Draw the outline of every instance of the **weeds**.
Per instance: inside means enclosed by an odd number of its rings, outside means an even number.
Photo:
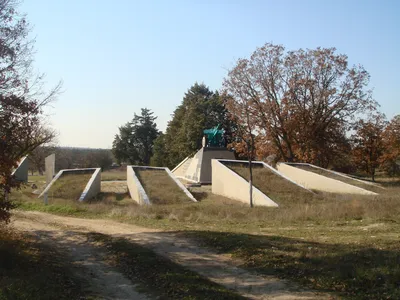
[[[180,189],[174,181],[168,174],[165,170],[149,169],[135,169],[135,171],[152,204],[171,204],[184,203],[190,201],[186,194]]]
[[[31,237],[14,232],[8,228],[0,228],[0,300],[13,299],[81,299],[84,295],[81,289],[78,279],[74,277],[62,255],[52,248],[38,242]]]
[[[92,175],[93,174],[64,174],[57,180],[53,184],[48,192],[49,197],[54,198],[72,199],[75,200],[79,199],[86,186]]]
[[[96,233],[89,233],[88,237],[106,246],[109,252],[109,258],[117,268],[118,268],[129,278],[134,282],[139,284],[139,288],[148,293],[163,299],[245,299],[245,298],[203,277],[196,273],[186,269],[164,257],[158,255],[146,248],[122,238],[113,238],[107,235]]]

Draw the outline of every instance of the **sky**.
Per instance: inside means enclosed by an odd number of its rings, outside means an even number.
[[[18,10],[26,14],[33,28],[32,35],[36,40],[35,69],[46,74],[46,85],[48,89],[63,80],[63,92],[48,111],[50,123],[58,133],[58,143],[62,146],[102,148],[111,148],[114,137],[119,127],[132,119],[135,113],[139,114],[141,108],[146,107],[155,112],[159,129],[164,131],[173,111],[181,102],[185,92],[196,82],[204,83],[213,90],[220,90],[223,79],[237,59],[249,57],[255,49],[268,42],[285,46],[289,50],[323,47],[336,47],[338,53],[347,54],[350,64],[361,64],[370,74],[374,98],[381,104],[381,110],[389,119],[400,112],[400,86],[399,82],[400,60],[400,1],[337,0],[301,1],[212,0],[152,1],[116,0],[112,1],[94,0],[25,0]]]

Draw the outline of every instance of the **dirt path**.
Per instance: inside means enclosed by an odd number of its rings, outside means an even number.
[[[120,223],[109,220],[98,220],[71,218],[36,212],[17,212],[13,222],[16,228],[24,230],[45,230],[49,228],[59,236],[58,240],[51,235],[50,239],[61,242],[66,238],[66,244],[73,237],[68,237],[68,230],[87,232],[92,231],[114,236],[124,237],[149,248],[158,254],[168,258],[177,263],[217,283],[235,291],[251,299],[279,299],[283,300],[294,299],[330,299],[330,296],[305,290],[287,281],[271,276],[258,276],[240,268],[227,256],[213,253],[205,249],[200,248],[191,241],[178,237],[176,233],[159,231],[140,227],[133,225]],[[102,267],[106,267],[98,260],[93,270],[95,274],[99,273],[98,277],[100,282],[108,276],[102,276]],[[83,258],[92,250],[89,245],[81,243],[79,250],[79,257]],[[123,278],[118,277],[116,282],[122,284]],[[85,250],[81,248],[90,248]]]
[[[67,229],[62,229],[58,226],[44,222],[40,222],[30,219],[19,219],[14,222],[16,228],[32,234],[42,241],[50,243],[52,247],[56,246],[58,250],[65,254],[66,258],[70,262],[75,275],[80,278],[86,295],[90,295],[90,299],[115,299],[124,300],[133,299],[144,300],[149,298],[137,292],[131,281],[118,272],[105,261],[104,262],[105,253],[93,244],[93,242],[87,240],[86,236],[75,231],[71,231]]]

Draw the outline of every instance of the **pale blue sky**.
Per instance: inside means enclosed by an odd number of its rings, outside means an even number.
[[[61,78],[64,82],[64,91],[52,109],[51,123],[59,133],[59,144],[65,146],[96,147],[110,147],[119,126],[127,122],[143,107],[151,108],[158,117],[159,128],[164,130],[173,111],[189,87],[196,82],[203,82],[213,90],[220,89],[223,78],[236,59],[249,56],[257,47],[269,42],[283,45],[288,49],[324,47],[336,47],[340,53],[348,54],[350,64],[362,64],[371,74],[370,88],[374,88],[374,97],[381,103],[381,109],[389,118],[400,113],[399,84],[400,56],[400,1],[296,1],[241,1],[237,0],[225,1],[141,1],[117,0],[113,1],[87,0],[26,0],[19,9],[27,14],[36,38],[36,68],[47,75],[48,86],[54,84]]]

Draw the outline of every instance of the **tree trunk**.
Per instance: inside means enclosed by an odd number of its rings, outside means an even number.
[[[253,182],[252,165],[252,160],[250,155],[249,160],[249,185],[250,201],[250,207],[253,207]]]
[[[248,143],[247,148],[248,146],[248,150],[249,156],[248,154],[249,168],[249,182],[250,204],[251,209],[253,206],[253,177],[252,166],[253,150],[252,143]],[[253,137],[252,140],[253,142]]]
[[[375,182],[375,168],[373,168],[371,169],[372,181]]]

